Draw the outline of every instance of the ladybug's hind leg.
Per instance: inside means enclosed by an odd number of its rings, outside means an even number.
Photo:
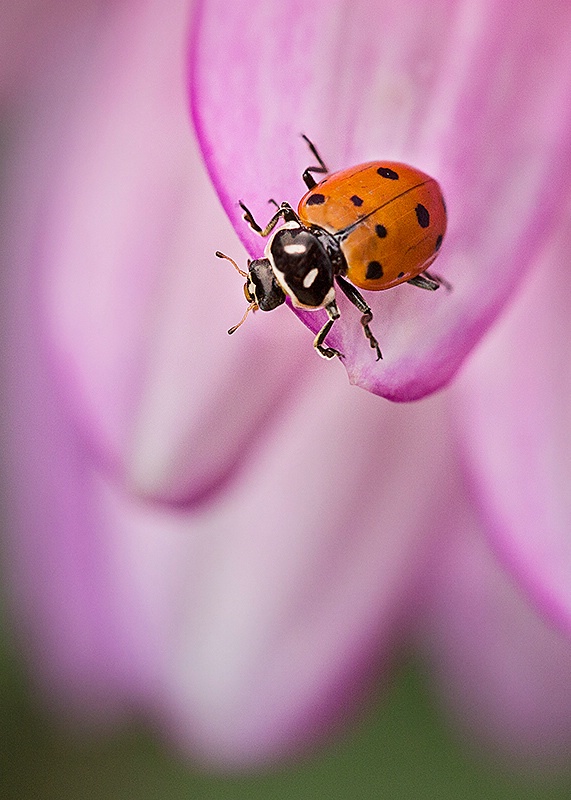
[[[327,174],[329,171],[318,152],[315,146],[305,134],[301,134],[308,145],[312,153],[319,163],[319,166],[310,166],[306,168],[302,175],[302,177],[308,189],[312,189],[317,186],[317,182],[311,173],[322,174]]]
[[[323,358],[331,359],[337,356],[344,359],[344,355],[339,351],[334,348],[330,347],[324,345],[324,341],[334,323],[340,316],[340,314],[335,300],[325,307],[329,318],[318,333],[314,341],[314,347]]]
[[[431,274],[426,271],[409,280],[407,282],[417,287],[432,291],[437,290],[442,284],[448,292],[452,290],[452,285],[444,279],[442,277]]]
[[[382,359],[382,354],[377,340],[370,329],[368,324],[373,320],[373,315],[371,309],[366,302],[358,290],[350,283],[341,276],[336,275],[336,280],[340,288],[348,298],[357,308],[362,313],[361,322],[365,335],[369,342],[371,347],[376,350],[377,357],[377,361]]]

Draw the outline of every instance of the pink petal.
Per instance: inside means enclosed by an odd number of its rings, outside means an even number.
[[[152,652],[161,656],[155,696],[150,698],[170,736],[208,763],[224,767],[261,763],[294,751],[351,709],[372,663],[387,661],[402,602],[415,584],[425,551],[423,522],[440,507],[437,488],[449,464],[440,402],[409,408],[385,406],[380,412],[377,399],[338,385],[338,376],[321,363],[293,411],[274,426],[249,463],[218,503],[197,514],[150,511],[109,486],[106,508],[118,531],[134,609],[151,609],[153,617],[148,628],[156,638]],[[153,560],[157,552],[171,553],[159,572]],[[414,487],[403,503],[403,487]]]
[[[366,295],[376,315],[374,328],[386,358],[377,364],[360,330],[356,312],[341,298],[342,319],[330,337],[331,344],[343,350],[350,381],[396,401],[416,399],[446,384],[501,309],[544,242],[571,177],[571,7],[557,0],[520,2],[431,0],[338,3],[226,2],[211,0],[201,3],[190,53],[192,112],[211,175],[226,210],[251,254],[259,257],[264,243],[244,225],[237,202],[243,199],[262,222],[270,216],[269,197],[296,204],[304,189],[299,175],[312,159],[299,135],[302,131],[314,139],[332,170],[372,159],[405,160],[436,177],[443,188],[449,211],[449,230],[435,269],[453,283],[453,294],[442,290],[436,296],[407,285],[390,292]],[[314,331],[323,323],[323,313],[299,314]]]
[[[43,60],[54,39],[61,39],[63,31],[72,18],[76,20],[92,12],[96,4],[93,0],[77,0],[73,3],[60,0],[4,0],[0,6],[0,105],[8,106],[17,103],[23,88],[43,66]]]
[[[136,491],[147,496],[186,502],[203,497],[231,473],[304,372],[304,351],[294,344],[302,338],[284,309],[271,330],[255,321],[230,340],[225,331],[242,316],[244,300],[239,289],[242,280],[213,255],[218,247],[234,253],[238,245],[206,178],[188,121],[184,84],[184,42],[188,13],[186,1],[172,3],[128,3],[99,16],[69,23],[36,81],[13,147],[11,182],[30,209],[29,237],[34,241],[35,280],[41,286],[45,347],[58,373],[69,410],[101,460]]]
[[[510,576],[500,566],[484,540],[475,522],[464,515],[459,519],[457,532],[440,551],[432,572],[432,597],[424,606],[423,647],[428,653],[435,682],[455,721],[472,743],[483,744],[497,756],[512,761],[512,766],[527,767],[566,765],[571,744],[571,647],[569,639],[540,616]]]
[[[571,552],[569,546],[571,523],[571,417],[569,411],[571,376],[568,343],[571,337],[571,289],[563,271],[571,253],[571,205],[561,220],[559,236],[545,253],[524,290],[501,323],[484,343],[464,373],[457,390],[457,419],[464,440],[467,466],[475,480],[481,504],[485,510],[494,545],[504,562],[535,600],[542,612],[548,615],[569,634],[571,630]]]
[[[3,363],[17,353],[19,366],[3,385],[2,443],[10,469],[4,477],[3,492],[7,506],[7,582],[11,605],[38,679],[53,703],[99,718],[128,707],[155,713],[170,736],[200,758],[221,765],[261,762],[295,748],[350,708],[371,660],[389,656],[392,630],[424,556],[423,522],[437,512],[440,476],[449,470],[440,398],[411,407],[380,405],[377,399],[338,383],[338,375],[319,360],[292,412],[278,417],[226,492],[199,510],[148,503],[129,494],[95,467],[79,426],[73,424],[43,353],[37,314],[12,314],[2,340]],[[28,277],[23,270],[4,297],[10,305],[24,294]],[[403,504],[403,488],[414,487]]]
[[[385,659],[401,600],[416,577],[423,552],[420,522],[433,503],[446,451],[439,400],[412,408],[380,406],[377,399],[338,384],[338,371],[299,346],[307,333],[302,327],[264,320],[264,346],[255,320],[234,343],[224,332],[244,301],[227,300],[232,319],[220,329],[222,345],[211,345],[225,310],[221,283],[229,275],[212,256],[223,235],[181,128],[166,125],[177,98],[160,53],[176,50],[174,33],[183,30],[183,6],[158,7],[123,4],[115,15],[75,21],[53,52],[9,142],[8,176],[0,214],[6,237],[2,242],[1,420],[7,531],[5,582],[21,638],[50,701],[103,720],[128,708],[154,712],[173,737],[217,763],[254,763],[291,749],[350,707],[358,683],[374,655]],[[167,248],[189,208],[200,217],[192,253],[198,252],[193,314],[202,314],[205,285],[216,299],[216,319],[180,330],[172,319],[188,306],[179,261],[189,262],[191,249],[184,236],[178,257]],[[239,437],[249,456],[224,493],[208,496],[200,507],[160,501],[215,488]],[[204,465],[212,439],[218,440],[215,466]],[[401,486],[419,487],[403,509]],[[287,403],[290,386],[301,394],[298,404]],[[196,382],[187,393],[186,376],[195,373]],[[215,272],[203,271],[206,252]]]
[[[17,635],[48,701],[55,702],[59,693],[64,693],[67,705],[77,712],[109,724],[125,702],[125,687],[133,684],[133,663],[126,656],[130,634],[121,627],[114,603],[122,604],[110,585],[107,552],[99,534],[100,516],[93,503],[93,469],[90,452],[69,415],[44,357],[41,328],[32,277],[22,256],[29,256],[28,227],[30,221],[22,197],[20,220],[12,218],[10,250],[3,250],[4,268],[1,272],[2,332],[0,351],[2,378],[0,384],[2,460],[3,584]],[[2,221],[6,220],[6,208],[0,209]]]

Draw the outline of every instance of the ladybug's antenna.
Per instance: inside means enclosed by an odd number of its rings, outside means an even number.
[[[242,270],[232,258],[226,255],[219,251],[216,251],[215,255],[222,259],[228,260],[235,268],[242,277],[248,278],[248,273]],[[236,329],[237,325],[232,331]]]
[[[246,284],[244,288],[247,300],[252,300],[251,304],[247,308],[240,322],[228,330],[228,334],[233,334],[245,321],[250,311],[255,311],[259,308],[257,302],[253,300]],[[248,279],[249,274],[241,269],[233,259],[219,251],[216,251],[215,255],[222,259],[228,260],[235,268],[242,277]]]
[[[256,302],[252,302],[247,308],[240,322],[228,330],[229,335],[233,334],[245,321],[250,311],[255,311],[258,307]]]

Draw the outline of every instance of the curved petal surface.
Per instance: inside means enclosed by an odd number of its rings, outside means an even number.
[[[436,685],[456,722],[473,744],[480,744],[518,765],[549,767],[567,765],[571,736],[571,647],[569,639],[542,617],[511,576],[500,566],[477,523],[468,515],[459,517],[456,532],[442,548],[432,570],[432,596],[424,606],[422,645],[428,655]]]
[[[67,0],[4,0],[0,6],[0,106],[18,101],[22,91],[22,86],[35,77],[37,71],[42,69],[46,52],[52,45],[54,41],[62,38],[72,19],[84,18],[95,11],[97,4],[96,0],[78,0],[74,2]]]
[[[147,510],[110,487],[108,499],[129,565],[141,564],[140,543],[147,535],[153,538],[152,553],[165,535],[176,545],[175,575],[169,575],[170,616],[161,629],[167,639],[154,700],[168,730],[206,762],[223,767],[262,763],[296,750],[353,708],[364,680],[374,663],[386,665],[404,601],[414,589],[442,496],[436,491],[449,467],[447,439],[440,399],[412,407],[385,406],[379,411],[377,398],[338,385],[338,379],[323,362],[291,412],[274,425],[247,466],[215,505],[191,515],[157,512],[154,525],[148,525]],[[136,579],[144,592],[148,582]]]
[[[244,225],[237,201],[243,199],[261,221],[270,217],[269,197],[296,204],[303,191],[299,175],[311,159],[299,135],[302,131],[315,141],[333,171],[363,161],[386,158],[410,163],[439,179],[449,209],[449,229],[436,268],[454,285],[454,292],[431,294],[406,285],[389,292],[366,293],[375,314],[374,328],[385,357],[376,364],[353,311],[341,297],[342,317],[329,336],[332,345],[343,351],[350,381],[394,400],[414,400],[446,384],[496,316],[544,240],[571,177],[571,9],[558,0],[542,4],[529,0],[516,4],[494,0],[395,0],[346,2],[235,2],[201,2],[190,51],[191,71],[190,89],[194,120],[211,175],[230,219],[253,256],[260,256],[264,243]],[[315,331],[324,321],[324,312],[299,312],[305,323]]]
[[[213,257],[217,247],[235,251],[237,242],[205,175],[188,121],[184,84],[184,38],[188,22],[188,3],[180,0],[169,5],[129,1],[74,26],[70,21],[64,38],[53,50],[17,124],[11,155],[10,182],[30,208],[29,236],[34,245],[32,257],[47,354],[60,376],[62,396],[98,458],[139,494],[179,502],[193,502],[219,486],[244,457],[252,443],[297,384],[307,360],[297,343],[302,337],[285,312],[268,321],[256,320],[232,339],[225,332],[243,313],[244,298],[226,290],[239,282],[230,267]]]
[[[564,272],[571,259],[571,209],[569,205],[557,237],[543,255],[521,295],[469,364],[455,390],[457,421],[464,441],[467,467],[477,484],[481,505],[485,510],[494,545],[503,561],[536,600],[541,610],[571,635],[571,496],[569,489],[571,482],[571,416],[569,412],[571,377],[568,342],[571,336],[571,291]]]
[[[249,764],[274,758],[298,746],[353,706],[357,688],[373,658],[387,659],[393,626],[422,562],[424,537],[441,501],[437,489],[447,468],[447,440],[440,398],[412,406],[379,406],[379,399],[338,384],[338,378],[324,362],[305,383],[301,400],[271,428],[225,493],[197,510],[139,500],[97,470],[84,446],[82,430],[70,420],[49,366],[43,359],[37,317],[13,315],[3,344],[5,360],[17,345],[20,367],[3,387],[2,441],[11,467],[3,477],[7,509],[7,581],[20,630],[51,700],[93,716],[128,707],[156,713],[166,731],[192,753],[219,765]]]
[[[82,281],[72,285],[93,319],[89,325],[77,311],[75,325],[67,323],[73,304],[65,289],[71,270],[64,247],[55,250],[61,258],[45,258],[52,228],[46,222],[39,257],[32,235],[47,182],[34,185],[22,162],[36,139],[27,131],[11,165],[1,220],[10,234],[3,242],[2,298],[2,437],[5,473],[7,585],[21,633],[50,698],[98,719],[125,708],[152,709],[184,745],[211,762],[233,764],[263,761],[294,747],[351,705],[358,680],[374,656],[386,657],[394,620],[420,562],[427,509],[439,502],[436,488],[447,455],[439,399],[411,407],[394,407],[338,383],[336,367],[309,355],[313,368],[298,374],[301,402],[283,407],[225,493],[198,508],[141,500],[107,470],[85,433],[104,430],[100,442],[122,441],[121,419],[112,402],[129,409],[113,379],[131,362],[119,343],[128,342],[119,314],[102,317],[108,307],[103,289],[90,293]],[[109,269],[109,298],[116,297],[115,270]],[[103,317],[116,334],[100,329]],[[98,335],[110,348],[95,348]],[[97,286],[95,266],[88,272]],[[269,380],[267,372],[250,380]],[[99,359],[89,360],[92,345]],[[137,279],[125,277],[127,288]],[[85,56],[86,40],[78,48]]]

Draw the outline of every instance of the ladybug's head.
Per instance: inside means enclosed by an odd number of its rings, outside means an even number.
[[[239,273],[246,279],[244,286],[244,294],[249,304],[241,321],[227,332],[232,335],[245,320],[249,312],[258,310],[267,311],[272,310],[285,302],[285,293],[277,281],[271,265],[268,259],[248,260],[248,272],[240,269],[234,260],[218,251],[216,255],[231,262]]]

